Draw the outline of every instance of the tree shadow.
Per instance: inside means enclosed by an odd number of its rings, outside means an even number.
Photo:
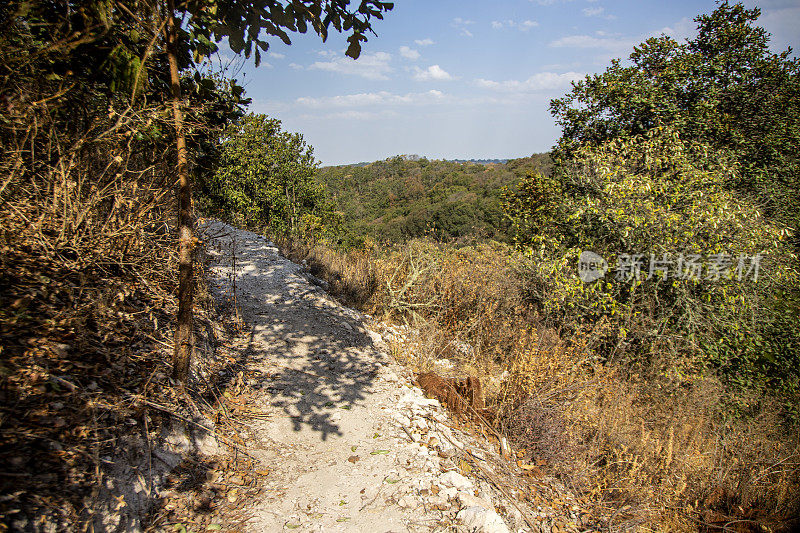
[[[250,370],[249,386],[269,392],[269,404],[289,419],[294,432],[309,430],[317,433],[322,441],[332,436],[345,436],[335,414],[369,400],[378,373],[382,356],[364,326],[360,314],[341,305],[310,281],[303,268],[280,256],[276,247],[259,235],[212,223],[210,229],[217,234],[213,242],[217,250],[210,272],[215,300],[223,305],[233,293],[234,279],[236,286],[235,301],[246,327],[246,343],[236,348],[235,358],[226,369],[228,380],[218,385],[223,392],[235,374],[244,367]],[[235,271],[230,247],[235,246]],[[235,244],[231,231],[237,231]]]

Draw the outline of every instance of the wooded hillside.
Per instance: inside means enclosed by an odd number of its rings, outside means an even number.
[[[501,206],[503,189],[507,187],[514,188],[520,179],[530,172],[549,173],[552,163],[547,153],[510,161],[504,164],[488,164],[396,157],[367,164],[322,167],[317,173],[317,178],[326,188],[342,218],[339,242],[348,246],[360,243],[366,238],[385,243],[395,243],[427,235],[439,240],[448,240],[474,236],[506,241],[509,237]]]

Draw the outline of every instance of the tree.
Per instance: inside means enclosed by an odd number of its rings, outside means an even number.
[[[178,190],[179,277],[177,321],[172,375],[184,384],[188,377],[192,346],[192,251],[195,244],[192,217],[192,124],[187,121],[187,101],[197,94],[213,92],[214,82],[198,74],[198,65],[226,39],[233,52],[255,60],[257,66],[272,37],[291,45],[290,34],[307,32],[309,28],[326,41],[331,26],[338,32],[349,33],[346,55],[356,59],[372,27],[372,18],[383,19],[383,13],[393,8],[393,3],[376,0],[362,0],[352,7],[349,0],[140,0],[20,0],[0,7],[0,18],[5,26],[25,26],[25,31],[13,32],[13,38],[31,41],[21,44],[37,52],[15,59],[18,68],[29,68],[33,61],[47,69],[47,80],[53,80],[57,95],[103,87],[115,98],[128,97],[132,106],[144,102],[171,102]],[[234,84],[230,87],[235,107],[241,102],[242,89]],[[185,93],[189,85],[198,90],[196,94]],[[1,71],[7,80],[12,77],[5,67]]]
[[[286,233],[295,236],[308,234],[310,230],[325,230],[324,226],[334,218],[332,207],[324,197],[322,188],[314,178],[317,167],[312,148],[306,144],[300,134],[281,131],[279,120],[258,114],[250,114],[230,126],[223,134],[220,157],[216,170],[201,185],[200,193],[208,209],[249,228],[260,229],[268,228],[272,233]]]
[[[800,213],[797,154],[800,149],[800,61],[789,58],[790,50],[776,55],[768,51],[768,32],[754,25],[760,10],[722,2],[713,13],[697,17],[698,36],[682,45],[668,37],[652,38],[634,48],[628,67],[615,59],[606,71],[575,83],[570,93],[551,102],[551,111],[564,130],[554,152],[556,164],[552,178],[530,175],[505,197],[505,209],[526,262],[525,291],[546,317],[567,332],[596,326],[597,352],[641,368],[660,357],[661,371],[682,378],[701,368],[715,368],[733,384],[762,391],[769,389],[795,394],[800,385],[797,361],[800,329],[790,317],[797,316],[800,291],[797,254]],[[580,255],[588,250],[602,256],[613,269],[601,280],[586,284],[574,275]],[[762,277],[747,284],[736,271],[743,258],[760,256]],[[682,262],[691,255],[699,276],[687,276]],[[644,269],[642,277],[620,275],[625,266]]]
[[[217,50],[216,44],[226,37],[233,53],[243,53],[248,59],[254,50],[256,67],[261,61],[261,52],[269,49],[268,36],[279,37],[285,44],[291,44],[288,33],[293,32],[305,33],[309,25],[325,42],[331,24],[338,31],[349,31],[347,55],[356,60],[361,52],[361,42],[368,40],[364,34],[371,29],[370,17],[383,18],[383,12],[394,7],[391,3],[374,0],[362,0],[357,10],[349,9],[350,0],[292,0],[284,3],[273,0],[218,0],[214,2],[188,2],[175,6],[173,0],[167,0],[167,22],[164,37],[169,62],[176,136],[179,210],[178,220],[179,256],[178,320],[175,332],[175,353],[173,359],[173,376],[184,384],[188,378],[192,347],[192,250],[194,246],[191,211],[192,184],[187,165],[186,143],[180,106],[181,94],[178,76],[181,69],[194,67],[195,60]]]
[[[800,152],[800,60],[790,57],[791,49],[775,55],[769,51],[769,33],[754,24],[760,15],[759,8],[749,9],[723,1],[713,13],[697,17],[698,36],[682,44],[666,36],[652,38],[636,47],[630,55],[630,67],[615,59],[605,72],[577,82],[569,94],[551,102],[551,112],[564,130],[553,157],[568,161],[572,152],[585,144],[598,145],[610,140],[643,134],[657,126],[672,127],[683,139],[707,143],[712,149],[730,151],[741,167],[741,172],[727,186],[753,197],[771,218],[798,231],[800,225],[800,171],[796,155]],[[800,241],[795,237],[795,247],[800,246]]]

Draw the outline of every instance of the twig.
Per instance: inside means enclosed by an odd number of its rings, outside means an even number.
[[[204,430],[222,440],[228,445],[247,456],[255,460],[256,458],[243,449],[231,439],[218,433],[214,430],[197,422],[191,420],[176,413],[172,410],[166,407],[142,398],[130,397],[134,401],[139,401],[147,405],[181,420],[185,422],[196,426]]]

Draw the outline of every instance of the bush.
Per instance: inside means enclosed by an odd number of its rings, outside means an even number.
[[[558,186],[564,195],[541,195],[541,177],[529,176],[505,207],[518,229],[518,241],[524,251],[524,286],[527,297],[553,324],[573,334],[588,325],[604,325],[604,333],[591,348],[608,359],[631,364],[631,372],[654,368],[679,382],[708,368],[717,368],[736,382],[751,388],[777,384],[792,392],[797,390],[797,372],[786,374],[786,368],[796,368],[796,328],[789,328],[780,336],[769,333],[785,322],[786,288],[797,287],[797,274],[786,239],[790,232],[765,219],[755,206],[726,189],[726,183],[737,178],[737,166],[726,155],[695,142],[685,142],[671,129],[657,128],[645,135],[583,148],[561,169]],[[597,281],[585,283],[575,274],[579,258],[584,251],[592,251],[618,267]],[[757,255],[761,256],[758,280],[749,271]],[[689,270],[692,255],[700,256],[697,273]],[[626,263],[641,266],[641,274],[624,268]],[[633,261],[634,254],[643,254],[638,264]]]

